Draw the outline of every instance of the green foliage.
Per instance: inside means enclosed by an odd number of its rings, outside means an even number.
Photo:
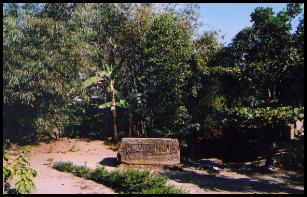
[[[90,178],[91,176],[92,170],[88,167],[85,165],[81,165],[83,166],[74,166],[72,173],[76,176],[86,178]]]
[[[156,18],[149,27],[144,44],[146,53],[148,60],[148,64],[143,65],[143,72],[145,77],[142,83],[144,83],[144,89],[148,91],[149,100],[147,100],[146,105],[149,108],[146,110],[153,122],[152,129],[164,130],[171,129],[166,125],[171,125],[174,119],[173,114],[180,105],[183,94],[184,79],[189,71],[187,62],[191,58],[192,50],[192,42],[189,33],[183,28],[178,20],[172,15],[168,13],[163,13]]]
[[[289,106],[284,107],[280,107],[274,108],[270,107],[262,108],[233,108],[229,110],[224,111],[228,114],[224,120],[225,125],[228,123],[233,125],[239,125],[239,127],[250,127],[269,126],[286,125],[290,123],[294,123],[298,118],[300,116],[304,114],[304,107],[294,108]]]
[[[64,172],[73,172],[74,167],[72,162],[55,162],[52,167],[57,170]]]
[[[129,169],[122,171],[116,171],[108,172],[104,169],[98,168],[93,172],[93,176],[95,180],[105,183],[107,182],[116,187],[120,187],[120,189],[125,193],[142,194],[140,193],[152,194],[175,193],[182,193],[182,191],[173,187],[166,185],[166,180],[164,177],[157,175],[153,175],[147,171],[140,171],[133,169]]]
[[[195,45],[197,63],[201,66],[204,67],[211,67],[214,60],[215,56],[221,51],[223,47],[221,43],[219,43],[217,38],[218,34],[217,32],[213,31],[211,32],[205,32],[204,34],[194,41]],[[213,65],[214,67],[216,64]]]
[[[216,66],[208,69],[208,75],[213,78],[223,79],[228,78],[236,79],[237,80],[241,80],[243,78],[243,74],[241,69],[237,67],[228,67]]]
[[[108,175],[108,171],[103,167],[99,167],[95,169],[94,169],[91,176],[93,180],[97,181],[98,182],[102,182],[107,180],[103,177],[106,177]]]
[[[53,165],[53,168],[63,172],[71,172],[77,176],[94,180],[94,181],[112,186],[113,187],[121,192],[131,194],[182,194],[183,192],[182,190],[166,184],[166,178],[160,175],[156,175],[152,174],[148,171],[141,171],[131,168],[121,171],[117,170],[113,171],[108,171],[103,167],[99,167],[93,170],[92,170],[85,166],[76,166],[69,162],[58,162]]]
[[[185,194],[180,189],[170,186],[165,186],[165,185],[161,187],[155,187],[148,189],[143,190],[142,194]]]
[[[24,142],[39,140],[41,136],[56,138],[64,136],[87,137],[91,136],[102,137],[114,136],[113,141],[119,141],[119,136],[152,137],[177,137],[186,150],[195,149],[194,145],[220,136],[233,126],[239,132],[245,129],[266,125],[272,128],[286,127],[286,124],[294,120],[304,104],[304,19],[301,15],[297,29],[292,33],[292,20],[302,12],[301,4],[288,4],[285,9],[277,13],[270,8],[257,8],[250,15],[252,25],[241,30],[228,46],[223,46],[218,40],[219,33],[212,31],[207,31],[199,36],[195,36],[198,31],[198,11],[197,4],[185,4],[181,10],[170,4],[160,10],[157,4],[106,3],[102,4],[82,4],[68,3],[46,4],[10,4],[4,4],[3,19],[3,87],[4,109],[3,114],[5,139]]]
[[[22,7],[18,7],[18,16],[11,15],[9,10],[4,12],[4,46],[5,51],[4,56],[4,73],[3,77],[4,87],[4,105],[17,109],[12,111],[5,111],[5,115],[12,113],[11,117],[13,118],[12,128],[8,127],[9,132],[18,138],[29,138],[38,133],[47,133],[52,134],[52,129],[56,128],[61,131],[68,120],[66,115],[65,106],[69,100],[68,93],[71,88],[78,82],[79,72],[88,68],[88,61],[81,60],[84,56],[84,50],[81,48],[86,45],[79,36],[78,32],[70,28],[71,18],[64,18],[68,20],[58,20],[54,11],[61,8],[66,9],[66,4],[58,4],[54,6],[46,4],[42,12],[48,11],[49,15],[41,14],[39,10],[31,9],[32,14],[27,11],[31,8]],[[26,110],[28,113],[24,116],[21,110]],[[71,33],[66,33],[69,29]]]
[[[35,185],[33,181],[33,180],[37,175],[37,171],[29,167],[30,153],[30,148],[26,146],[21,149],[21,150],[15,158],[12,158],[6,150],[3,156],[3,192],[6,193],[11,193],[15,191],[19,194],[26,194],[30,193],[35,189]],[[14,187],[11,186],[10,182],[14,182]]]
[[[272,100],[280,105],[301,105],[303,101],[302,89],[303,79],[299,73],[303,72],[303,68],[301,65],[302,55],[298,55],[301,45],[293,45],[299,34],[291,34],[291,20],[300,14],[302,10],[300,4],[288,4],[286,9],[275,14],[271,8],[264,8],[262,7],[255,9],[251,16],[252,27],[246,28],[237,34],[233,41],[230,45],[233,51],[236,62],[236,66],[243,66],[245,75],[250,78],[251,81],[243,94],[253,95],[258,100],[262,100],[267,104],[271,104]],[[302,32],[299,27],[297,32]],[[295,98],[291,95],[297,95]]]
[[[294,140],[286,143],[281,146],[281,150],[280,154],[276,156],[277,164],[278,166],[288,170],[300,170],[304,171],[304,136],[300,136],[298,140]]]

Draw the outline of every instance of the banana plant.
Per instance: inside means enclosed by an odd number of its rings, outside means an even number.
[[[98,108],[110,108],[112,114],[113,122],[113,126],[114,138],[115,144],[117,144],[119,140],[119,135],[117,127],[116,118],[116,106],[118,106],[123,107],[127,105],[127,102],[123,99],[119,100],[119,102],[116,102],[116,96],[120,98],[120,92],[116,90],[114,85],[115,83],[116,78],[119,71],[123,62],[123,60],[118,64],[115,63],[115,54],[114,50],[116,49],[116,46],[110,37],[109,43],[110,41],[111,48],[109,56],[109,61],[108,63],[104,63],[103,68],[102,70],[96,72],[96,76],[91,77],[85,80],[82,84],[81,89],[85,89],[92,86],[97,86],[97,89],[99,89],[99,84],[105,84],[106,86],[106,91],[110,94],[112,99],[111,102],[109,102],[103,103],[98,106]]]

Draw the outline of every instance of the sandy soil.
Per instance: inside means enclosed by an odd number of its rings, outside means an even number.
[[[110,149],[110,147],[100,140],[90,141],[83,139],[71,139],[48,143],[41,143],[32,146],[31,153],[31,166],[39,171],[39,176],[35,179],[36,189],[32,194],[109,194],[116,193],[112,189],[92,181],[80,178],[68,173],[64,173],[54,170],[48,165],[49,161],[69,161],[80,165],[85,164],[91,168],[95,168],[99,165],[104,165],[109,170],[115,170],[114,163],[117,152]],[[284,173],[275,173],[272,175],[266,175],[254,173],[252,174],[245,174],[224,170],[214,174],[203,170],[198,170],[191,167],[187,167],[182,171],[160,171],[159,173],[170,178],[169,183],[183,189],[188,193],[193,194],[224,193],[304,193],[304,186],[292,184],[290,177]]]
[[[113,190],[101,184],[96,183],[90,180],[86,180],[75,176],[71,174],[57,171],[48,166],[48,159],[53,158],[54,162],[59,161],[70,161],[76,164],[82,165],[84,163],[91,168],[95,168],[103,158],[112,157],[116,157],[116,152],[111,150],[101,141],[92,141],[88,142],[85,140],[65,140],[49,143],[51,144],[41,143],[38,145],[32,146],[31,151],[31,160],[30,165],[39,172],[39,176],[35,179],[36,189],[32,194],[108,194],[115,193]],[[111,171],[112,167],[105,167]]]

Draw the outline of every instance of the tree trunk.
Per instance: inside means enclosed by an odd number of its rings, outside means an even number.
[[[269,88],[268,91],[268,97],[271,98],[271,92]]]
[[[268,151],[268,152],[266,156],[266,161],[264,167],[267,168],[268,168],[273,165],[273,158],[275,154],[276,148],[276,142],[273,142],[271,147]]]
[[[129,124],[128,128],[129,126],[128,131],[128,137],[132,137],[132,113],[130,112],[128,112],[128,124]]]
[[[110,87],[110,88],[112,92],[112,104],[111,109],[113,120],[113,126],[114,136],[114,140],[115,144],[117,144],[119,140],[118,129],[117,131],[116,115],[116,104],[115,97],[114,84],[114,80],[111,80]]]
[[[59,140],[60,136],[60,132],[58,128],[56,127],[55,126],[52,130],[52,132],[56,140]]]
[[[119,137],[117,128],[116,117],[116,111],[114,110],[112,111],[113,119],[113,124],[114,136],[114,140],[115,144],[118,144],[119,138],[118,140]]]

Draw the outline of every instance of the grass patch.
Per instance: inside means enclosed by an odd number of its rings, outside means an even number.
[[[52,166],[59,171],[64,172],[69,172],[79,177],[90,179],[99,183],[102,183],[106,185],[111,187],[117,191],[121,193],[130,194],[184,194],[183,191],[173,186],[167,184],[167,178],[163,176],[159,175],[152,174],[148,171],[142,171],[130,168],[122,171],[117,170],[113,171],[108,171],[103,167],[99,167],[93,170],[89,168],[85,165],[80,166],[74,165],[70,162],[57,162]]]

